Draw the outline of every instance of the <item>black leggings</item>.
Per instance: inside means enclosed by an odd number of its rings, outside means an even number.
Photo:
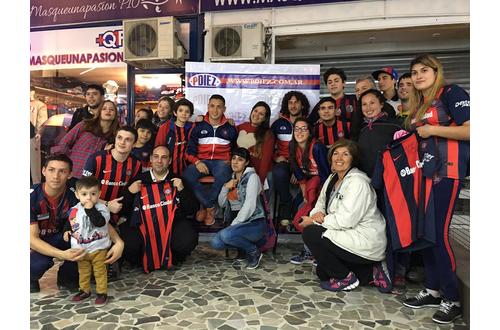
[[[361,257],[351,253],[334,244],[330,239],[320,237],[326,228],[316,225],[309,225],[304,230],[302,234],[303,240],[307,247],[308,247],[318,263],[317,270],[318,277],[323,281],[333,278],[339,280],[346,278],[350,271],[353,271],[362,285],[368,284],[372,279],[373,264],[376,262]]]

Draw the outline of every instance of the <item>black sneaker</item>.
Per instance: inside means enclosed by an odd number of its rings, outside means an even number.
[[[243,262],[247,260],[247,258],[245,250],[241,249],[237,249],[237,252],[236,261],[241,262]]]
[[[434,297],[424,289],[419,292],[416,296],[412,297],[406,299],[403,303],[404,306],[412,308],[417,309],[425,307],[438,307],[441,303],[442,300],[441,297],[436,298]]]
[[[456,305],[451,301],[443,300],[440,305],[438,311],[436,311],[432,318],[433,321],[440,324],[447,324],[451,323],[456,319],[462,316],[462,312],[460,307]]]
[[[258,267],[263,255],[262,254],[258,249],[255,253],[249,253],[248,256],[248,261],[246,269],[255,269]]]
[[[35,293],[40,292],[40,288],[38,280],[30,280],[30,293]]]

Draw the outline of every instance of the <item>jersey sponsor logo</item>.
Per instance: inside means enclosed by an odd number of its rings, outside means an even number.
[[[203,74],[197,74],[189,78],[189,84],[194,87],[194,86],[199,87],[218,87],[221,83],[220,79],[216,76],[211,74],[205,74],[207,73]]]
[[[39,214],[36,216],[38,221],[46,220],[49,219],[50,215],[49,213],[44,213],[46,214]]]
[[[93,174],[92,172],[87,170],[83,170],[83,171],[82,175],[85,176],[92,176]]]
[[[111,181],[107,180],[103,180],[105,179],[101,180],[101,184],[103,185],[114,186],[126,186],[127,183],[125,182],[120,181],[116,182]]]
[[[429,113],[425,113],[422,117],[422,119],[426,119],[434,117],[433,116],[433,112],[427,112]]]
[[[470,107],[470,100],[464,100],[462,101],[456,102],[455,104],[455,108],[462,107],[462,108],[465,107]]]
[[[169,201],[162,201],[158,203],[154,204],[150,204],[144,205],[142,207],[143,210],[146,210],[160,207],[172,204],[172,200],[167,200]]]
[[[112,170],[103,170],[103,173],[108,173],[112,172]]]
[[[428,153],[425,153],[422,161],[418,160],[415,161],[415,167],[406,167],[400,171],[400,176],[403,177],[415,173],[416,169],[418,168],[422,168],[425,164],[425,163],[430,161],[434,156]]]

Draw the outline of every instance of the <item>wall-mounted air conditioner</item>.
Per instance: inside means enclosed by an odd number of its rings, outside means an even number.
[[[212,29],[212,40],[210,61],[214,62],[239,61],[244,62],[264,62],[265,58],[265,49],[264,45],[265,31],[262,22],[250,23],[235,25],[214,26]]]
[[[183,66],[186,55],[185,49],[180,40],[180,26],[178,21],[173,17],[157,17],[159,18],[140,19],[124,20],[124,61],[133,66],[143,69],[148,69],[170,67],[179,67]]]

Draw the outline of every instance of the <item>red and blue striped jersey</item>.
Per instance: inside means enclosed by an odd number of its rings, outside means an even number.
[[[284,116],[280,114],[280,117],[276,120],[275,120],[271,126],[271,130],[275,137],[275,145],[276,143],[274,158],[275,159],[280,156],[285,157],[288,161],[289,157],[289,146],[288,148],[289,143],[292,139],[293,135],[293,125],[288,116]]]
[[[375,167],[372,179],[372,185],[378,190],[384,189],[384,207],[381,211],[384,215],[389,229],[393,250],[399,250],[403,249],[412,250],[423,249],[435,243],[435,237],[434,202],[432,186],[432,182],[437,160],[436,146],[433,139],[420,140],[414,133],[395,140],[382,151]]]
[[[212,126],[209,122],[208,114],[206,114],[203,121],[195,125],[192,129],[188,138],[188,145],[186,155],[186,160],[191,163],[195,163],[199,160],[220,160],[229,161],[232,147],[235,145],[238,134],[236,128],[228,122],[225,116],[222,116],[220,125],[216,127]]]
[[[70,187],[67,187],[60,197],[52,198],[45,193],[44,188],[45,183],[41,183],[33,186],[33,190],[30,195],[30,224],[38,223],[40,232],[39,234],[42,239],[51,235],[61,232],[64,225],[68,219],[69,211],[72,207],[78,203],[78,200]]]
[[[170,181],[162,181],[157,183],[143,184],[140,192],[136,195],[134,203],[134,211],[131,220],[131,226],[138,226],[142,236],[144,245],[143,264],[143,269],[145,273],[162,268],[170,268],[172,265],[172,253],[170,247],[171,242],[172,226],[174,220],[175,212],[179,204],[179,200],[177,196],[177,189],[172,185]]]
[[[421,120],[413,123],[414,127],[427,124],[438,126],[458,126],[470,120],[470,98],[465,90],[456,85],[449,85],[442,88],[437,97],[433,102],[431,107],[425,112]],[[434,136],[437,147],[439,164],[437,170],[437,176],[455,179],[462,179],[467,176],[469,171],[470,151],[470,146],[469,141],[461,141]]]
[[[110,201],[123,195],[123,190],[136,180],[141,171],[142,166],[140,160],[131,155],[123,162],[119,162],[114,159],[110,150],[100,151],[89,157],[83,171],[83,176],[94,176],[100,181],[101,185],[100,199],[106,201]],[[116,223],[118,216],[117,214],[112,214],[111,223]]]
[[[332,126],[327,126],[322,122],[317,123],[314,127],[314,131],[313,136],[321,142],[326,146],[329,147],[337,141],[342,138],[349,139],[349,135],[350,123],[348,122],[344,122],[337,120]]]
[[[339,121],[344,122],[352,122],[353,115],[361,110],[358,107],[358,101],[355,95],[348,94],[344,94],[341,98],[336,99],[336,116]],[[319,101],[314,107],[310,113],[308,117],[308,121],[314,125],[319,119]]]
[[[195,126],[190,122],[186,122],[184,127],[180,127],[176,125],[174,120],[169,120],[169,121],[161,125],[155,140],[155,146],[164,145],[169,149],[172,161],[169,170],[177,176],[181,176],[186,166],[186,153],[191,129]]]

